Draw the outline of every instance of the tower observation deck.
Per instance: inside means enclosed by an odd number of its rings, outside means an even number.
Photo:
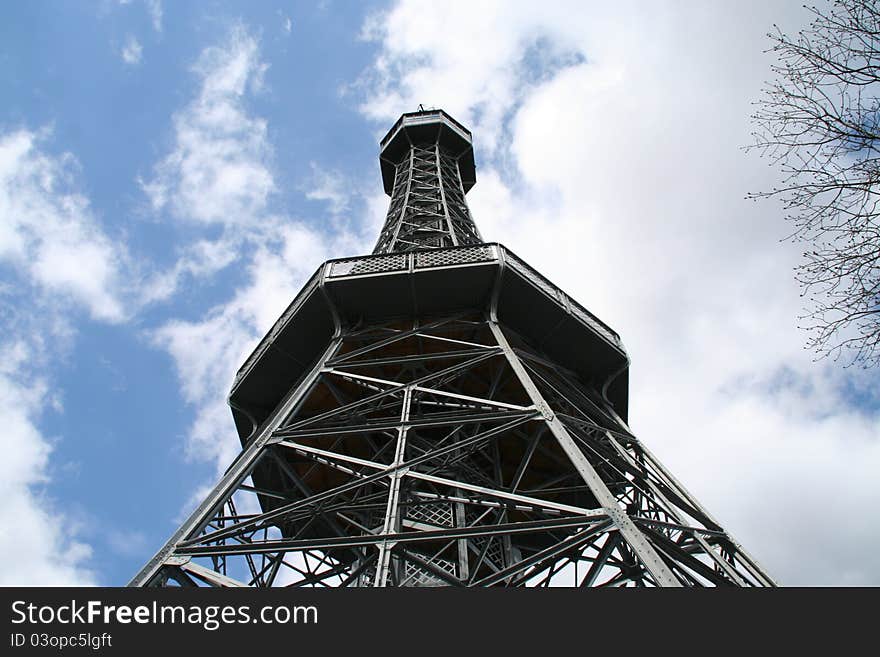
[[[372,255],[325,261],[241,366],[228,398],[243,450],[203,502],[131,581],[134,586],[725,586],[774,586],[773,580],[649,451],[627,426],[629,360],[618,334],[505,246],[483,242],[465,199],[476,181],[471,132],[440,109],[403,114],[381,142],[380,166],[390,207]]]

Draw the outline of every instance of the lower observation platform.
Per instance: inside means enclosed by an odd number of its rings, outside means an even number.
[[[320,266],[238,371],[229,398],[237,430],[244,445],[290,390],[310,371],[339,330],[395,318],[427,318],[459,312],[489,313],[494,308],[499,322],[511,329],[552,361],[562,362],[584,382],[600,392],[625,422],[628,414],[628,357],[618,334],[504,246],[494,243],[329,260]]]

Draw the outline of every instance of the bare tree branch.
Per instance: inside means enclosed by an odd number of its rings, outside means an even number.
[[[814,16],[810,26],[791,37],[774,25],[769,35],[777,62],[771,68],[777,79],[767,84],[752,116],[754,143],[747,149],[756,149],[782,169],[783,185],[751,194],[747,198],[780,198],[793,231],[790,237],[807,245],[795,275],[807,304],[801,326],[808,331],[807,345],[821,357],[843,358],[848,365],[857,364],[866,367],[880,365],[880,158],[880,9],[871,0],[837,0],[828,11],[805,6]]]

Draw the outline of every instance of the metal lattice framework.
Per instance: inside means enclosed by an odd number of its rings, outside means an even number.
[[[459,174],[455,204],[465,212],[453,220],[448,211],[428,212],[410,193],[432,175],[443,206],[446,170],[456,161],[442,152],[445,137],[437,126],[449,118],[436,112],[408,115],[437,137],[430,149],[410,133],[404,153],[391,170],[392,207],[376,255],[325,263],[240,370],[231,398],[244,449],[210,494],[130,584],[144,586],[773,586],[773,580],[632,434],[625,420],[626,394],[614,386],[629,363],[616,334],[530,267],[501,246],[481,243],[470,219]],[[576,359],[563,335],[575,335],[588,357]],[[325,306],[332,320],[326,340],[319,329]],[[315,352],[308,367],[294,349]],[[451,293],[467,282],[470,297]],[[405,304],[392,293],[409,289]]]
[[[472,218],[465,199],[465,191],[459,166],[459,159],[444,141],[444,124],[435,124],[433,133],[424,135],[393,161],[394,179],[389,209],[375,249],[374,254],[405,251],[427,248],[438,248],[481,243],[482,239]]]

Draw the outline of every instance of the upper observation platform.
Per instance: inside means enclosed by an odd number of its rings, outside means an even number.
[[[380,160],[384,190],[391,196],[395,180],[395,167],[414,145],[424,145],[437,143],[457,161],[461,179],[461,184],[465,193],[471,189],[476,182],[474,157],[471,132],[442,109],[433,109],[402,114],[380,143]]]

